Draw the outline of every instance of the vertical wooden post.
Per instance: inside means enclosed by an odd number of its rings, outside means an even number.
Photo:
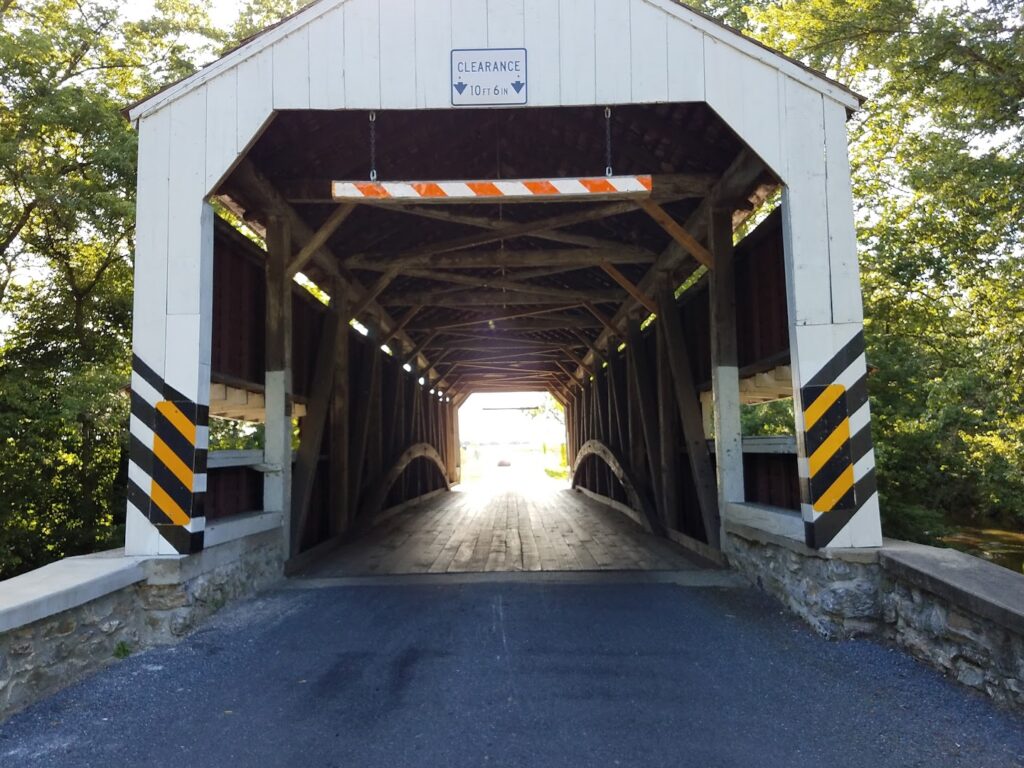
[[[331,403],[335,371],[337,337],[346,332],[346,317],[338,312],[337,299],[333,296],[331,306],[324,316],[315,364],[307,413],[302,422],[301,438],[294,470],[292,501],[292,517],[295,522],[291,554],[297,554],[302,550],[310,512],[310,504],[321,454],[321,445]]]
[[[349,494],[350,474],[349,470],[351,397],[350,392],[350,333],[348,303],[340,284],[335,281],[331,302],[342,319],[334,343],[334,370],[333,395],[331,403],[330,446],[329,524],[331,537],[338,536],[346,531],[349,521]]]
[[[664,323],[656,321],[655,326],[657,341],[657,387],[660,454],[660,468],[662,492],[660,503],[663,521],[668,529],[679,530],[679,517],[681,509],[680,485],[677,470],[677,466],[680,449],[678,412],[674,397],[671,368],[669,362]]]
[[[635,478],[642,478],[648,476],[647,461],[644,444],[643,430],[639,407],[639,393],[631,371],[632,361],[631,354],[627,348],[626,355],[626,390],[628,433],[628,460]]]
[[[660,309],[657,321],[663,328],[679,413],[681,418],[687,454],[696,490],[708,544],[717,549],[720,545],[720,519],[715,478],[704,433],[699,401],[688,351],[677,306],[672,294],[664,284],[657,293]]]
[[[714,257],[716,268],[709,273],[709,291],[712,379],[717,485],[721,516],[725,517],[724,506],[730,502],[740,503],[745,500],[744,484],[736,324],[736,302],[731,211],[712,208],[709,212],[708,232],[710,249]]]
[[[291,490],[292,460],[292,430],[291,407],[292,382],[291,367],[291,323],[292,319],[291,282],[287,276],[287,264],[291,254],[291,234],[288,222],[284,217],[273,215],[268,219],[267,234],[266,284],[265,363],[265,434],[264,463],[277,469],[264,474],[264,508],[268,511],[278,511],[282,513],[285,558],[292,552]]]
[[[651,386],[655,371],[649,360],[640,328],[639,320],[632,316],[627,324],[627,338],[630,366],[630,373],[633,386],[633,391],[639,413],[648,464],[650,483],[656,503],[662,498],[660,446],[657,434],[657,405],[656,392]]]
[[[355,421],[355,431],[352,437],[350,461],[349,520],[353,520],[358,514],[362,488],[368,485],[368,479],[363,469],[369,447],[369,432],[372,424],[371,407],[375,391],[379,386],[381,360],[382,356],[372,343],[361,357],[360,383],[356,396],[358,402],[353,404],[353,412],[358,415]]]

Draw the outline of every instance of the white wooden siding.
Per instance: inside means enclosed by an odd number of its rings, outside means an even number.
[[[828,212],[829,254],[832,295],[832,321],[838,323],[863,322],[863,311],[855,227],[853,218],[854,206],[851,185],[845,108],[828,99],[824,99],[825,155],[827,183],[826,191]]]
[[[824,154],[822,96],[787,78],[784,86],[785,134],[787,164],[782,175],[787,184],[783,197],[784,233],[786,237],[787,276],[790,290],[789,303],[790,321],[799,325],[832,322],[831,292],[821,288],[830,284],[830,266],[828,256],[828,224]]]
[[[621,77],[630,84],[647,82],[650,57],[659,58],[663,47],[667,47],[669,59],[668,83],[644,87],[631,99],[660,101],[694,94],[698,78],[674,78],[675,63],[689,64],[685,71],[696,73],[701,63],[690,57],[698,42],[715,41],[754,61],[772,68],[850,109],[858,108],[857,98],[823,77],[669,0],[628,0],[630,20],[624,24],[621,0],[405,0],[321,0],[287,21],[187,79],[131,109],[134,121],[181,97],[186,92],[274,48],[287,59],[272,80],[288,79],[288,69],[307,70],[294,76],[307,82],[280,94],[281,103],[303,103],[308,99],[319,108],[394,107],[386,102],[378,103],[381,87],[380,48],[385,29],[377,21],[400,26],[414,18],[415,46],[444,44],[436,57],[416,57],[416,76],[445,84],[424,106],[439,108],[450,106],[447,48],[452,47],[517,47],[520,34],[529,50],[534,71],[543,76],[531,102],[540,105],[597,103],[597,83],[582,74],[587,60],[609,77],[609,62],[620,58],[623,47],[631,49],[622,66]],[[356,78],[361,84],[347,94],[335,85],[339,54],[344,58],[344,79]],[[645,30],[652,24],[665,27],[667,46],[653,38],[647,43]],[[553,76],[567,81],[558,96],[550,81]],[[733,88],[750,91],[749,85],[736,78]],[[607,31],[617,30],[617,39],[608,40]],[[344,39],[341,52],[330,43]],[[631,46],[634,39],[645,39],[645,45]],[[599,86],[615,90],[614,80]],[[356,31],[344,28],[351,17]],[[305,51],[297,36],[306,38]]]
[[[595,0],[558,0],[560,21],[559,30],[559,54],[560,104],[565,105],[583,105],[596,103],[596,54],[594,29],[596,25]],[[619,44],[628,45],[628,38],[624,37]]]
[[[167,288],[166,260],[167,254],[169,181],[170,109],[164,109],[153,114],[140,124],[139,139],[138,187],[134,271],[133,351],[159,375],[163,376],[164,364]]]
[[[525,6],[523,0],[487,0],[487,47],[494,48],[517,48],[524,47],[525,34],[524,29]]]
[[[446,67],[450,73],[450,52],[453,47],[451,24],[438,22],[438,15],[446,22],[451,16],[450,0],[416,0],[415,8],[416,44],[416,107],[423,108],[449,103],[450,99],[450,77],[429,77],[425,73],[445,71]]]
[[[531,105],[556,105],[561,103],[559,64],[560,12],[558,3],[553,0],[525,0],[525,46],[527,50],[528,90],[528,99]]]
[[[596,68],[597,101],[604,104],[617,104],[628,103],[632,99],[630,72],[631,47],[629,39],[624,39],[623,32],[630,29],[630,0],[599,0],[600,5],[595,20]]]
[[[380,52],[379,70],[381,103],[393,108],[411,109],[416,107],[418,71],[416,59],[415,0],[379,0],[380,26],[379,30]]]
[[[447,20],[439,14],[435,20],[437,24],[449,24],[451,31],[452,48],[485,48],[490,47],[487,40],[488,26],[488,3],[484,0],[450,0],[450,16]],[[447,84],[450,83],[450,68],[422,74],[426,77],[435,76],[443,76]],[[446,105],[450,104],[450,94],[446,91]]]
[[[300,29],[283,39],[275,45],[275,54],[273,64],[273,104],[275,109],[308,109],[310,102],[310,88],[309,83],[311,64],[309,57],[309,26]]]
[[[705,82],[704,61],[705,37],[700,31],[686,23],[673,19],[667,26],[668,72],[668,100],[672,102],[684,102],[703,101],[705,97]]]
[[[341,106],[359,109],[381,109],[380,69],[379,0],[355,0],[344,5],[344,63],[346,104]]]
[[[669,17],[659,9],[643,0],[630,0],[630,42],[631,102],[664,102],[668,100],[668,74],[667,29]]]
[[[339,7],[325,14],[309,26],[309,68],[310,109],[330,109],[345,103],[344,40],[344,7]]]

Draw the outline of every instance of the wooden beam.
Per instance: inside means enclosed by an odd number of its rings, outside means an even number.
[[[567,309],[576,308],[577,304],[557,305],[541,309],[527,310],[483,317],[476,319],[459,321],[426,326],[415,326],[413,330],[425,331],[430,330],[439,330],[443,331],[472,328],[478,326],[486,326],[485,333],[496,333],[521,330],[527,331],[561,329],[572,327],[590,328],[595,326],[582,317],[557,314]]]
[[[398,268],[391,268],[382,274],[374,283],[370,288],[366,290],[362,298],[352,311],[352,317],[357,320],[368,306],[377,299],[380,295],[395,278],[398,274]],[[396,334],[393,332],[387,336],[389,339]],[[422,302],[416,304],[422,304]]]
[[[577,356],[567,347],[563,347],[562,350],[569,359],[591,376],[595,375],[594,369],[593,369]]]
[[[363,367],[359,374],[358,390],[355,394],[362,406],[355,410],[355,429],[352,442],[352,451],[350,457],[350,485],[349,506],[354,521],[358,511],[361,491],[373,468],[364,472],[364,465],[369,449],[372,418],[370,405],[374,399],[376,390],[380,385],[382,360],[383,355],[372,345],[367,359],[363,357]]]
[[[308,263],[340,226],[355,210],[357,206],[353,202],[336,206],[328,218],[304,245],[289,263],[288,268],[288,276],[293,277]]]
[[[707,237],[707,211],[716,201],[746,198],[763,200],[769,185],[757,184],[765,175],[766,169],[762,161],[751,151],[744,149],[739,153],[708,196],[688,219],[685,226],[688,232],[699,241]],[[658,282],[663,281],[666,275],[676,275],[699,267],[687,251],[673,239],[637,285],[642,291],[654,293]],[[622,324],[635,309],[635,301],[625,302],[611,321],[614,326]],[[734,231],[753,212],[745,208],[734,211],[732,222]],[[596,343],[599,348],[607,348],[619,334],[607,331],[602,333]]]
[[[292,516],[296,521],[293,554],[302,551],[304,539],[306,533],[313,487],[321,452],[321,445],[330,405],[336,366],[337,336],[348,333],[348,319],[340,313],[342,301],[334,299],[324,319],[316,356],[307,413],[302,422],[301,438],[293,475]]]
[[[560,361],[556,360],[556,364],[569,378],[569,382],[574,385],[583,388],[583,383],[579,381],[569,369]]]
[[[418,312],[422,309],[422,305],[414,305],[407,310],[399,320],[397,325],[388,333],[383,343],[387,346],[394,337],[405,329]]]
[[[454,213],[433,207],[419,207],[411,206],[391,209],[397,212],[407,213],[425,218],[440,220],[491,230],[498,230],[505,226],[502,221],[486,217]],[[532,232],[529,237],[550,241],[581,246],[585,248],[609,250],[613,252],[623,251],[624,247],[622,243],[601,238],[574,234],[553,229]],[[632,248],[633,252],[649,257],[654,255],[644,249]]]
[[[437,269],[465,269],[504,268],[508,269],[570,267],[575,269],[599,265],[603,261],[613,261],[620,264],[651,264],[655,259],[655,255],[649,251],[616,244],[605,244],[605,247],[595,248],[588,247],[564,249],[501,250],[496,249],[478,250],[464,250],[440,253],[403,253],[387,256],[356,254],[348,257],[345,262],[347,268],[374,271],[385,271],[394,266],[404,269],[413,268],[432,270]]]
[[[635,202],[617,202],[597,206],[532,221],[509,224],[503,223],[499,226],[488,231],[450,240],[428,244],[404,253],[360,254],[346,259],[345,266],[352,268],[357,257],[388,260],[392,261],[397,258],[414,258],[470,248],[503,240],[508,240],[544,231],[551,230],[602,219],[635,210]]]
[[[619,292],[599,289],[581,290],[564,289],[550,289],[541,293],[482,289],[468,294],[452,295],[445,292],[417,291],[388,295],[381,298],[381,304],[389,307],[419,305],[447,308],[538,305],[543,306],[564,306],[568,303],[580,304],[584,302],[609,303],[622,301],[624,297]]]
[[[415,371],[417,368],[415,362],[418,357],[423,351],[439,334],[436,330],[427,336],[421,343],[416,346],[414,350],[407,358],[405,362],[406,365],[410,365]]]
[[[241,186],[244,197],[252,196],[261,210],[275,212],[289,221],[293,240],[296,244],[308,242],[314,234],[302,218],[273,185],[248,158],[243,158],[231,178],[232,184]],[[333,278],[342,278],[340,284],[347,293],[346,299],[353,304],[359,301],[367,290],[354,275],[338,266],[336,257],[324,246],[315,253],[312,258],[318,266]],[[366,309],[377,322],[373,323],[383,336],[387,328],[395,328],[397,324],[383,308],[374,301]],[[415,343],[403,332],[394,334],[400,341],[412,347]],[[379,271],[388,271],[386,265]],[[429,370],[429,360],[425,366]]]
[[[595,360],[600,363],[606,362],[605,356],[598,352],[592,341],[580,331],[574,328],[570,329],[572,334],[578,338],[581,342],[592,354]]]
[[[714,261],[710,252],[666,211],[658,204],[649,200],[641,200],[638,205],[681,246],[699,262],[709,269],[713,269]]]
[[[585,302],[582,306],[590,312],[604,327],[608,333],[612,334],[616,337],[621,336],[621,333],[603,313],[590,302]]]
[[[713,208],[708,211],[709,246],[714,254],[717,268],[709,274],[709,289],[711,360],[716,476],[720,506],[727,502],[742,503],[745,498],[738,362],[735,273],[731,219],[731,210]]]
[[[296,543],[293,538],[295,521],[291,515],[292,437],[291,404],[292,382],[291,359],[291,332],[292,320],[291,283],[286,274],[288,260],[293,247],[292,230],[289,220],[279,216],[271,216],[267,224],[265,339],[265,391],[264,462],[277,470],[264,474],[264,510],[281,512],[283,518],[284,550],[289,556],[295,552]]]
[[[636,398],[647,457],[648,475],[655,500],[662,500],[661,471],[661,454],[657,426],[657,394],[652,385],[656,372],[650,362],[643,341],[639,320],[632,316],[627,323],[627,372],[631,380],[633,396]]]
[[[703,428],[700,404],[685,338],[673,295],[666,286],[662,286],[657,296],[661,310],[658,314],[659,322],[665,335],[668,358],[690,466],[707,538],[707,543],[716,549],[720,548],[720,520],[715,475],[712,469],[710,455]]]
[[[509,279],[498,276],[490,276],[484,277],[463,275],[456,273],[431,270],[405,269],[403,275],[409,277],[415,277],[435,281],[441,281],[465,287],[505,290],[510,292],[562,297],[567,300],[604,300],[585,295],[592,292],[562,288],[557,286],[541,285],[525,282],[529,275],[516,275],[516,279]],[[608,295],[608,291],[596,291],[601,295]],[[452,293],[449,288],[445,295]],[[433,294],[441,291],[428,291]]]
[[[336,336],[334,351],[334,378],[330,417],[330,452],[328,462],[330,480],[328,498],[329,508],[329,532],[335,538],[346,531],[352,514],[349,504],[350,470],[349,465],[351,396],[350,387],[350,329],[346,322]],[[347,301],[344,290],[336,284],[333,291],[332,303],[337,302],[336,313],[344,318],[348,317],[347,308],[342,304]]]
[[[681,508],[680,486],[677,468],[680,449],[679,436],[679,421],[674,393],[672,371],[669,363],[666,336],[662,322],[654,323],[657,353],[656,365],[657,369],[657,405],[659,428],[659,439],[661,487],[661,499],[659,504],[666,527],[670,530],[679,530],[679,520]]]
[[[628,278],[612,264],[608,262],[602,262],[599,267],[618,284],[635,300],[650,311],[652,314],[656,314],[657,306],[655,301],[637,288]]]

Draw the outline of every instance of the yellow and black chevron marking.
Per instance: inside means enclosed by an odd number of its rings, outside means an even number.
[[[196,430],[208,425],[208,408],[197,404],[166,385],[161,378],[136,355],[133,359],[133,371],[142,382],[133,384],[131,396],[131,412],[134,419],[131,432],[130,461],[136,466],[129,471],[128,500],[155,525],[160,534],[182,554],[198,553],[203,547],[203,531],[189,531],[193,518],[202,517],[204,494],[195,492],[196,476],[206,473],[206,449],[196,449]]]
[[[804,446],[809,466],[809,477],[801,480],[802,501],[811,506],[817,516],[814,522],[805,522],[805,536],[808,546],[818,548],[826,546],[877,491],[873,465],[859,480],[855,480],[854,466],[872,450],[869,422],[851,435],[851,420],[868,402],[866,368],[849,387],[837,383],[841,375],[864,354],[864,333],[858,333],[813,377],[800,389],[804,420]]]

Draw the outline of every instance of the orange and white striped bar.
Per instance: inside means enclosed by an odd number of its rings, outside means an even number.
[[[332,198],[340,202],[405,203],[475,203],[546,202],[640,198],[651,197],[654,182],[650,175],[623,175],[625,176],[503,180],[452,181],[396,181],[380,182],[358,181],[332,181]]]

